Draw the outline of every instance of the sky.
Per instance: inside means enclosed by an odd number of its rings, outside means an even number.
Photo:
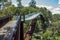
[[[58,5],[58,0],[34,0],[36,1],[36,5],[44,5],[57,7]],[[21,2],[23,6],[28,6],[30,1],[32,0],[22,0]],[[17,5],[15,4],[17,4],[16,0],[12,0],[13,4]]]
[[[60,0],[35,0],[36,2],[36,6],[39,7],[45,7],[51,11],[53,13],[59,13],[60,15],[60,10],[59,3],[60,5]],[[32,0],[22,0],[21,2],[23,6],[29,6],[29,2]],[[16,0],[12,0],[12,2],[16,7],[18,2]]]

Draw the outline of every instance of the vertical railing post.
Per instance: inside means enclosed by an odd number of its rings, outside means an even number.
[[[20,24],[20,40],[24,40],[23,36],[24,38],[24,36],[23,32],[24,34],[23,29],[23,21],[21,21]]]
[[[24,40],[24,29],[23,25],[25,20],[25,16],[23,16],[25,15],[21,16],[20,28],[20,40]]]
[[[20,17],[17,24],[17,29],[14,40],[24,40],[24,34],[23,25],[25,18],[24,20],[24,16],[20,16]]]

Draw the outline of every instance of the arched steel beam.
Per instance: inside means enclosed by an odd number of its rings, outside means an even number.
[[[31,19],[32,19],[28,27],[29,27],[29,29],[26,33],[25,38],[25,40],[31,40],[32,35],[35,29],[35,28],[37,21],[37,17],[40,16],[41,16],[42,23],[43,21],[44,23],[44,18],[41,13],[37,13],[39,14],[36,14],[36,16],[32,16]]]

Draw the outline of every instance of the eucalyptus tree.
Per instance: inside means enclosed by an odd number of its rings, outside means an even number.
[[[21,7],[22,6],[21,1],[22,0],[17,0],[18,4],[18,7]]]
[[[32,1],[28,4],[32,7],[36,7],[36,1],[35,0],[30,0]]]
[[[22,7],[21,0],[17,0],[18,4],[16,5],[19,7],[16,8],[15,15],[17,15],[17,16],[21,14],[22,12],[21,11],[23,10],[20,10],[24,7]]]

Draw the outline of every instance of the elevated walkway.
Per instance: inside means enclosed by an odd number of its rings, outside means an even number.
[[[17,22],[18,22],[20,16],[14,16],[14,19],[15,19],[14,21],[9,21],[7,24],[2,27],[0,30],[0,40],[2,40],[2,39],[11,40],[12,37],[13,37],[14,31],[16,31]],[[37,16],[39,16],[41,13],[32,13],[33,14],[25,15],[25,21],[34,19],[34,18],[37,18]],[[1,37],[1,36],[3,36]],[[2,38],[2,37],[4,37]],[[4,35],[4,36],[3,35]]]

